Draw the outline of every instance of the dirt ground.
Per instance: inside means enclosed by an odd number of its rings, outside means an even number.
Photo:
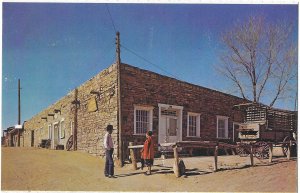
[[[1,190],[19,190],[28,191],[32,190],[47,191],[140,191],[157,191],[161,192],[170,191],[188,192],[186,191],[201,192],[215,192],[219,191],[234,192],[297,192],[297,162],[295,157],[289,161],[284,158],[275,157],[274,163],[261,162],[255,158],[255,167],[249,167],[250,157],[228,156],[219,156],[219,165],[220,171],[213,173],[213,157],[201,157],[183,158],[187,169],[186,175],[179,178],[176,178],[172,171],[173,159],[156,159],[153,168],[153,175],[149,176],[143,175],[144,171],[138,170],[134,171],[129,163],[122,168],[115,168],[116,179],[105,178],[103,174],[104,160],[99,157],[95,157],[85,153],[31,148],[8,148],[6,147],[1,149],[2,155],[1,178]]]

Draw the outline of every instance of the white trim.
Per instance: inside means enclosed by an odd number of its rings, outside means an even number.
[[[217,129],[216,127],[217,131],[216,134],[217,132],[217,138],[219,138],[219,136],[218,135],[218,131],[219,130],[218,127],[219,129],[218,124],[219,119],[224,120],[225,120],[225,137],[220,137],[220,138],[227,139],[228,139],[228,121],[229,117],[225,116],[221,116],[217,115]]]
[[[182,141],[182,124],[183,110],[183,106],[181,106],[165,104],[158,103],[159,111],[158,115],[159,113],[158,129],[158,142],[161,140],[159,139],[162,131],[161,126],[161,122],[162,120],[161,115],[162,117],[161,112],[162,108],[170,108],[179,110],[178,117],[178,123],[179,127],[178,130],[179,134],[179,138],[178,141]]]
[[[59,123],[59,137],[60,139],[64,139],[65,137],[65,133],[66,125],[65,127],[66,123],[65,125],[65,120],[66,119],[62,118]],[[62,123],[64,123],[64,132],[62,135]]]
[[[188,112],[187,117],[187,137],[200,137],[200,133],[201,127],[200,122],[201,124],[200,119],[201,114],[199,113]],[[196,136],[190,136],[189,133],[189,117],[191,116],[196,116]]]
[[[144,110],[149,112],[149,130],[152,131],[153,131],[153,111],[154,107],[152,106],[135,105],[134,106],[134,135],[146,135],[142,133],[136,133],[136,111],[139,110]]]
[[[51,139],[52,141],[52,124],[48,124],[48,139]]]
[[[183,110],[183,106],[181,106],[171,105],[158,103],[158,107],[161,108],[171,108],[176,109]]]
[[[52,132],[52,136],[51,145],[53,150],[55,147],[54,141],[55,139],[55,132],[54,134],[55,130],[54,127],[55,129],[55,125],[57,125],[58,129],[58,137],[57,135],[58,139],[57,143],[59,144],[60,143],[59,138],[60,140],[59,133],[59,122],[55,122],[53,123]]]

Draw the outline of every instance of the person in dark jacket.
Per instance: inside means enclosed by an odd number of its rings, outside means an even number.
[[[145,142],[144,143],[143,149],[141,151],[141,168],[142,170],[145,164],[148,168],[148,171],[144,174],[146,175],[150,175],[151,173],[151,166],[153,165],[154,157],[154,141],[152,139],[152,131],[148,131],[146,134],[146,138],[147,138]]]

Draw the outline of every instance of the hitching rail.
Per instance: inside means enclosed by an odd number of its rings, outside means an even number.
[[[200,148],[213,149],[214,151],[214,172],[218,171],[218,150],[221,149],[230,149],[232,150],[241,147],[247,147],[250,151],[250,165],[255,166],[253,156],[254,158],[254,148],[259,147],[258,145],[252,144],[239,144],[235,145],[222,142],[212,141],[179,141],[181,142],[173,143],[168,143],[160,144],[161,147],[171,147],[173,148],[175,168],[174,166],[174,172],[176,177],[180,177],[179,168],[178,164],[179,162],[178,148]],[[269,161],[271,164],[273,157],[273,146],[279,146],[286,145],[287,149],[287,154],[286,156],[289,161],[291,157],[291,146],[297,142],[291,140],[287,142],[274,143],[268,142],[269,148]],[[132,165],[134,170],[137,170],[137,164],[136,160],[135,151],[136,150],[143,148],[143,145],[135,145],[134,146],[132,142],[130,142],[128,147],[130,151],[131,161],[132,159]]]

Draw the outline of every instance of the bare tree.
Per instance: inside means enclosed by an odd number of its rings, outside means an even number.
[[[256,102],[261,102],[262,98],[268,98],[271,107],[278,100],[288,96],[288,92],[295,92],[297,88],[289,85],[296,81],[297,73],[297,45],[294,37],[293,36],[293,25],[285,22],[277,23],[266,23],[262,17],[250,17],[247,22],[240,24],[236,24],[234,28],[222,35],[222,42],[224,46],[224,52],[220,55],[221,63],[217,70],[228,78],[238,90],[241,96],[246,99]]]

